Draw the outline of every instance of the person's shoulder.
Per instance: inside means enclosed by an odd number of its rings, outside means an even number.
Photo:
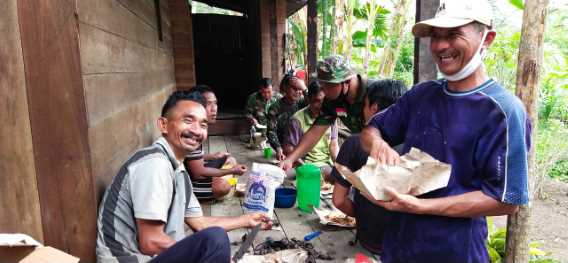
[[[419,94],[431,92],[436,91],[443,89],[444,81],[445,80],[429,80],[431,81],[426,81],[418,83],[411,87],[411,89],[406,93],[415,93]]]
[[[510,91],[497,82],[490,79],[491,82],[489,86],[481,91],[481,93],[491,99],[505,114],[510,115],[526,115],[525,107],[521,100]]]

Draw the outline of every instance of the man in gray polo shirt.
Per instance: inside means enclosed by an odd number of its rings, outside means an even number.
[[[188,174],[182,162],[185,156],[199,147],[201,143],[207,136],[207,118],[203,98],[198,92],[177,91],[172,94],[165,103],[157,123],[162,136],[150,146],[139,150],[130,157],[121,168],[106,191],[99,209],[97,247],[97,261],[101,263],[124,262],[230,262],[230,248],[226,231],[243,227],[252,227],[259,224],[265,229],[271,226],[269,218],[263,214],[248,214],[237,217],[204,217],[199,204],[193,193]],[[185,236],[184,223],[189,225],[194,231],[193,235]]]

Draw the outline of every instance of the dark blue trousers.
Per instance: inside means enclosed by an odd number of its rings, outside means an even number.
[[[226,231],[219,227],[210,227],[192,234],[185,238],[177,242],[172,246],[165,250],[153,259],[150,263],[197,263],[206,262],[219,263],[226,263],[230,262],[230,243]]]

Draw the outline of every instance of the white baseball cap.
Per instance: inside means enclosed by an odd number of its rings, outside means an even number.
[[[488,2],[485,0],[441,0],[434,18],[422,21],[415,24],[412,29],[412,32],[415,37],[429,37],[433,27],[444,28],[453,28],[462,26],[470,23],[476,21],[487,26],[492,27],[493,18],[492,9]]]

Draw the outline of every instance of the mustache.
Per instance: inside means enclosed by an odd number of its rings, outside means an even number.
[[[193,139],[199,142],[202,142],[203,140],[203,136],[201,135],[199,135],[190,131],[184,131],[180,134],[184,137]]]

